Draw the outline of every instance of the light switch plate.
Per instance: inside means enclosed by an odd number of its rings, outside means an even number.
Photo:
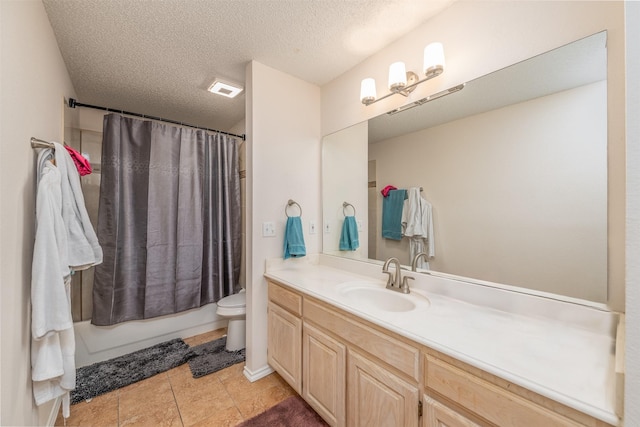
[[[263,237],[271,237],[275,236],[275,226],[274,222],[263,222],[263,226],[262,233]]]
[[[309,225],[309,234],[316,234],[316,221],[314,220],[310,220]]]

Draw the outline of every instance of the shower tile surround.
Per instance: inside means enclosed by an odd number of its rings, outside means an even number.
[[[429,295],[430,308],[402,313],[369,307],[360,308],[341,293],[341,284],[375,282],[383,289],[386,278],[381,271],[383,266],[321,254],[315,254],[304,258],[292,260],[273,259],[267,261],[265,277],[305,295],[312,297],[412,341],[547,398],[612,425],[621,425],[616,413],[616,380],[615,361],[616,333],[619,315],[595,304],[583,305],[577,300],[558,300],[546,293],[524,294],[509,287],[497,287],[468,283],[448,277],[440,277],[403,271],[403,275],[415,277],[410,286],[417,292]]]
[[[172,426],[179,427],[202,426],[234,426],[282,401],[295,393],[278,374],[274,373],[251,384],[244,376],[242,372],[244,364],[240,363],[217,372],[197,379],[193,378],[188,364],[184,364],[176,368],[112,392],[94,398],[89,402],[81,402],[71,406],[71,414],[66,423],[67,426],[97,427],[148,426]],[[195,346],[220,337],[225,334],[224,328],[183,340],[190,346]],[[59,426],[65,425],[60,412],[54,425]]]

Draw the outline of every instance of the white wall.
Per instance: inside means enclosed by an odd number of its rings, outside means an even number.
[[[607,211],[606,81],[583,86],[446,123],[438,126],[371,144],[369,148],[369,159],[379,160],[376,177],[380,189],[389,183],[400,188],[423,187],[423,195],[433,206],[436,256],[429,261],[431,270],[605,303],[607,296]],[[404,264],[410,264],[408,238],[400,241],[384,239],[378,234],[378,260],[396,257]],[[383,198],[378,194],[376,199],[381,212]]]
[[[64,98],[75,94],[41,1],[4,1],[0,2],[1,54],[1,128],[0,155],[5,162],[0,170],[0,205],[0,240],[1,344],[1,425],[43,425],[53,405],[45,404],[38,411],[33,401],[30,376],[30,277],[34,232],[35,206],[35,165],[36,153],[30,146],[29,140],[31,136],[47,140],[62,140],[64,127],[63,114]]]
[[[459,0],[417,29],[345,73],[322,88],[322,134],[326,135],[441,90],[475,78],[597,32],[608,30],[608,151],[609,305],[614,310],[624,310],[624,228],[625,209],[624,46],[624,3],[619,1],[602,2],[580,1],[516,1],[500,2]],[[447,67],[444,74],[419,86],[408,98],[394,96],[365,108],[359,101],[360,80],[366,77],[374,77],[378,85],[378,95],[383,94],[389,63],[399,60],[405,61],[408,69],[419,69],[425,44],[438,40],[444,44]]]
[[[640,426],[640,406],[638,402],[640,395],[640,213],[640,137],[640,81],[640,42],[640,2],[626,2],[626,22],[627,54],[626,75],[627,90],[626,94],[627,155],[627,259],[626,308],[626,372],[625,395],[625,426]]]
[[[248,65],[246,74],[247,96],[247,221],[248,225],[246,245],[247,255],[247,358],[245,372],[249,377],[259,377],[267,368],[266,342],[267,322],[267,291],[264,277],[265,259],[283,257],[284,227],[286,222],[285,209],[288,200],[292,199],[299,203],[302,209],[303,230],[307,254],[319,253],[321,246],[321,233],[310,235],[308,227],[310,219],[320,223],[321,215],[320,179],[321,175],[320,114],[320,88],[254,61]],[[276,237],[262,237],[262,224],[267,221],[276,223]],[[292,207],[289,214],[296,215],[297,209]],[[291,258],[290,262],[299,261]]]

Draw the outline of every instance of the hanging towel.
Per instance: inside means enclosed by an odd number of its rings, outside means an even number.
[[[68,264],[75,270],[84,270],[103,261],[103,253],[95,232],[88,215],[81,187],[80,178],[73,161],[67,150],[59,143],[54,142],[56,167],[60,170],[62,199],[62,216],[67,229],[68,243]]]
[[[345,216],[341,233],[339,245],[339,250],[344,251],[354,251],[359,248],[359,240],[358,229],[356,221],[355,216]]]
[[[406,190],[400,189],[402,190],[393,190],[389,191],[388,196],[383,199],[382,220],[382,237],[384,238],[396,240],[401,240],[402,236],[402,214]]]
[[[285,229],[284,244],[284,259],[302,257],[306,256],[306,251],[302,229],[301,216],[295,216],[293,217],[288,217]]]
[[[62,145],[54,142],[54,148],[40,151],[37,164],[36,227],[32,266],[31,289],[31,314],[32,318],[31,365],[32,389],[36,404],[40,405],[61,396],[63,417],[69,418],[69,391],[75,388],[75,342],[70,304],[71,271],[102,262],[102,252],[87,214],[80,186],[78,173],[69,154]]]
[[[425,252],[429,258],[435,257],[435,250],[433,226],[432,213],[432,205],[425,199],[421,197],[419,188],[413,187],[408,189],[407,194],[407,198],[404,204],[402,215],[402,222],[403,234],[410,239],[410,255],[411,259],[420,252]],[[428,261],[421,257],[418,268],[429,269]]]
[[[84,176],[92,173],[92,168],[88,160],[84,156],[74,149],[68,145],[64,145],[64,147],[70,155],[80,175]]]

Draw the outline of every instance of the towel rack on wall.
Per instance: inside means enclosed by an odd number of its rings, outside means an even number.
[[[32,149],[33,148],[54,148],[54,143],[50,142],[33,137],[31,137],[30,141]]]
[[[346,218],[347,215],[346,210],[346,208],[350,206],[353,210],[353,216],[356,216],[356,211],[355,206],[345,201],[344,203],[343,201],[343,214]]]
[[[287,211],[288,207],[295,205],[297,206],[300,212],[299,216],[302,216],[302,209],[300,205],[295,201],[291,199],[289,199],[286,206],[285,207],[285,214],[287,217],[291,217],[290,216]]]

